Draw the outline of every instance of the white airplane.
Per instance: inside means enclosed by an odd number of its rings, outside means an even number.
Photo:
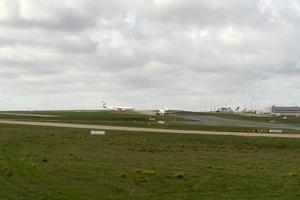
[[[132,111],[135,109],[131,107],[119,106],[113,106],[105,105],[107,104],[103,101],[101,101],[101,103],[102,107],[106,110],[117,111]]]
[[[257,114],[257,111],[255,110],[249,110],[246,108],[241,112],[244,114]]]
[[[165,116],[170,114],[169,110],[166,105],[165,108],[163,108],[159,109],[156,113],[156,115],[161,115]]]

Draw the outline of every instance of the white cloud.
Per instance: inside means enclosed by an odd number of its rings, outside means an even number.
[[[159,8],[164,8],[171,4],[171,1],[169,0],[153,0],[154,5],[158,7]]]
[[[228,27],[226,28],[222,30],[221,30],[220,34],[220,38],[221,42],[227,45],[237,45],[241,43],[243,38],[242,34],[238,31],[231,27]]]
[[[0,21],[5,21],[10,20],[15,17],[17,12],[16,13],[16,9],[18,9],[18,2],[16,1],[5,0],[1,0],[0,3]]]

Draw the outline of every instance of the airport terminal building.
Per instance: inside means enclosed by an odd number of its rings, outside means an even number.
[[[300,107],[282,107],[273,105],[271,108],[271,113],[275,115],[293,115],[300,116]]]

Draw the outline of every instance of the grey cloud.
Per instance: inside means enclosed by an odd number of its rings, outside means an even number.
[[[70,2],[70,5],[64,1],[51,1],[51,2],[44,0],[38,1],[30,0],[22,1],[16,0],[12,1],[4,0],[7,6],[5,9],[11,10],[14,14],[8,19],[0,20],[0,24],[3,26],[7,26],[14,27],[20,29],[45,29],[65,31],[70,31],[81,32],[87,29],[94,27],[98,22],[99,17],[110,19],[122,14],[118,8],[113,1],[98,1],[88,0],[80,2],[73,2],[81,7],[72,6],[72,2]],[[22,16],[22,4],[27,5],[25,4],[36,5],[30,10],[26,10],[25,14],[32,15],[31,13],[40,12],[48,17],[32,17],[28,19]],[[37,9],[41,9],[40,11]]]
[[[128,104],[132,106],[153,108],[167,104],[172,108],[199,109],[199,102],[220,101],[221,105],[231,98],[233,103],[248,106],[252,98],[257,99],[257,104],[261,108],[270,104],[284,104],[286,99],[279,92],[290,93],[298,89],[300,72],[299,67],[299,13],[299,4],[295,1],[277,1],[257,0],[253,1],[223,0],[214,1],[202,0],[198,1],[168,0],[143,0],[139,1],[127,0],[99,1],[95,0],[77,1],[64,0],[60,1],[2,0],[7,3],[0,10],[5,9],[0,16],[0,81],[1,109],[28,108],[55,108],[68,108],[81,107],[97,108],[97,99],[101,98],[116,103]],[[14,99],[14,105],[4,99]],[[43,101],[50,98],[55,99],[47,103]],[[295,102],[298,95],[294,94]]]

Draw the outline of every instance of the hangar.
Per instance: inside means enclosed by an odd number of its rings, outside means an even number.
[[[291,115],[300,116],[300,107],[296,106],[292,107],[288,107],[278,106],[273,105],[271,108],[271,113],[275,115]]]

